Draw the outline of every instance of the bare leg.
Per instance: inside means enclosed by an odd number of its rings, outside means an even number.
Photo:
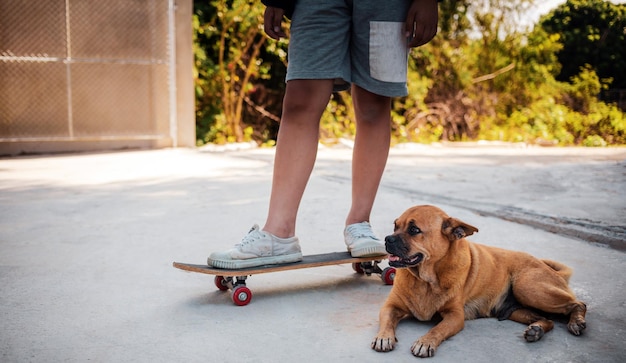
[[[370,215],[386,163],[390,145],[390,119],[391,98],[374,94],[354,85],[352,86],[352,94],[356,117],[357,128],[352,164],[352,203],[350,211],[346,219],[346,225],[370,220]]]
[[[273,179],[267,220],[263,229],[279,237],[290,237],[295,235],[296,219],[300,202],[315,162],[319,137],[319,124],[321,116],[329,100],[332,90],[333,80],[292,80],[287,83],[283,106],[283,112],[279,131],[274,164]]]

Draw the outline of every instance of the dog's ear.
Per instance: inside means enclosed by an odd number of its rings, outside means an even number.
[[[445,219],[442,225],[442,233],[452,242],[471,235],[479,231],[477,228],[459,220],[455,218],[450,218]]]

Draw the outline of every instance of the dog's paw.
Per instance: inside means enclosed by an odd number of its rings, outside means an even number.
[[[577,336],[581,335],[583,331],[586,327],[586,323],[584,319],[579,319],[575,321],[570,321],[567,326],[569,332]]]
[[[371,348],[379,352],[387,352],[393,350],[397,341],[397,339],[393,336],[389,337],[375,337],[371,343]]]
[[[421,338],[414,342],[411,348],[411,351],[414,356],[424,358],[433,357],[438,346],[431,342],[425,341],[424,342]]]
[[[524,337],[527,342],[535,342],[541,339],[545,333],[543,328],[541,326],[537,325],[531,325],[529,326],[528,326],[524,333]]]

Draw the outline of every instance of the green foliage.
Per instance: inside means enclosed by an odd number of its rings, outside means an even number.
[[[548,33],[561,35],[562,49],[557,54],[563,68],[556,79],[566,82],[578,74],[580,68],[588,64],[596,71],[600,78],[606,79],[613,78],[613,88],[626,88],[626,24],[626,4],[614,4],[608,1],[598,0],[568,0],[542,19],[540,24]]]
[[[208,142],[219,143],[248,141],[254,139],[261,141],[274,137],[276,126],[265,123],[265,117],[269,116],[275,120],[280,119],[275,115],[280,112],[280,96],[283,82],[278,80],[284,72],[285,43],[268,42],[262,31],[263,6],[257,1],[249,0],[216,0],[211,2],[201,1],[194,1],[195,12],[194,21],[194,44],[196,83],[197,136],[199,145]]]
[[[210,81],[214,78],[217,68],[213,59],[206,54],[213,51],[210,39],[211,35],[207,28],[206,17],[204,9],[196,7],[192,22],[193,28],[194,77],[195,89],[196,128],[197,142],[200,145],[208,141],[206,137],[211,131],[211,127],[214,123],[215,117],[221,113],[219,102],[215,102],[219,93],[215,83]]]
[[[606,146],[626,143],[626,115],[617,107],[598,100],[600,93],[626,80],[624,17],[626,7],[596,0],[570,0],[530,30],[516,28],[516,18],[533,0],[451,0],[440,3],[440,33],[430,44],[411,50],[408,73],[409,97],[393,99],[392,118],[392,136],[395,142],[411,141],[428,143],[443,140],[456,141],[481,139],[556,145]],[[196,74],[197,131],[198,143],[255,140],[260,144],[274,145],[281,109],[286,63],[287,40],[268,41],[262,33],[262,14],[264,7],[254,0],[215,0],[210,2],[195,0],[194,47]],[[355,132],[354,112],[349,91],[333,95],[320,122],[321,142],[332,143],[342,137],[351,138]]]
[[[340,92],[332,95],[331,100],[328,104],[325,111],[322,116],[320,122],[320,139],[322,143],[329,144],[333,144],[337,142],[337,138],[344,137],[349,137],[354,134],[355,130],[354,116],[354,112],[351,95],[347,92]]]
[[[556,82],[550,87],[545,86],[537,91],[539,96],[526,106],[514,111],[500,122],[484,122],[481,126],[481,132],[480,137],[484,139],[546,144],[596,146],[605,146],[609,144],[625,144],[626,115],[615,106],[606,104],[597,100],[596,96],[603,86],[594,71],[586,67],[581,70],[580,74],[573,78],[571,84]]]

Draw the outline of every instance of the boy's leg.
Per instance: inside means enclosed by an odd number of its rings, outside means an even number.
[[[406,77],[408,49],[403,27],[410,1],[400,0],[382,1],[354,1],[352,10],[351,51],[351,72],[352,92],[357,125],[355,144],[353,152],[352,198],[351,209],[346,218],[345,241],[353,257],[368,256],[386,253],[384,244],[373,232],[369,222],[371,211],[387,160],[390,143],[390,121],[391,97],[405,96],[407,92]]]
[[[321,116],[329,100],[333,86],[333,80],[292,80],[287,82],[286,91],[283,103],[283,111],[278,136],[274,165],[274,169],[268,216],[263,230],[279,237],[290,237],[295,235],[296,216],[301,199],[315,162],[319,137],[319,124]]]
[[[269,264],[281,264],[302,261],[302,254],[298,239],[295,235],[295,222],[299,205],[315,161],[317,150],[320,118],[328,102],[333,86],[333,80],[292,80],[287,83],[287,87],[283,103],[283,111],[276,150],[273,179],[268,217],[262,230],[256,224],[242,240],[242,241],[229,250],[211,253],[207,261],[209,265],[218,268],[237,269]]]
[[[351,207],[346,220],[346,227],[344,231],[345,242],[353,257],[373,256],[387,254],[383,243],[373,232],[369,223],[370,215],[387,159],[390,145],[390,98],[372,93],[356,85],[352,85],[352,94],[357,126],[353,152],[352,171],[352,198]]]
[[[353,84],[352,94],[357,125],[352,164],[352,201],[351,208],[346,220],[346,225],[370,220],[370,215],[375,198],[386,163],[390,146],[390,116],[391,98],[372,93]]]

